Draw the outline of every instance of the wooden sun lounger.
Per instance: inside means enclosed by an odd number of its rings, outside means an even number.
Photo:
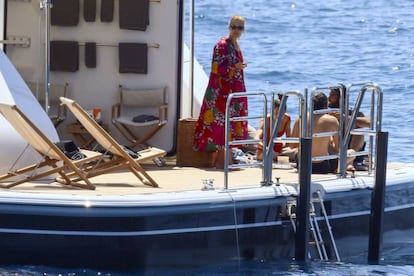
[[[68,108],[94,139],[113,156],[112,160],[107,161],[100,164],[98,170],[94,170],[89,173],[90,176],[95,176],[103,173],[107,173],[123,169],[127,169],[131,172],[145,184],[155,187],[159,187],[154,179],[145,171],[139,163],[145,162],[152,159],[165,156],[167,151],[153,147],[148,148],[137,152],[139,158],[132,158],[115,139],[111,136],[92,118],[88,114],[78,103],[70,99],[62,97],[60,99],[62,103],[68,107]]]
[[[7,184],[0,184],[0,187],[8,188],[30,181],[38,179],[58,173],[64,184],[80,188],[95,189],[95,187],[89,180],[88,172],[83,169],[84,165],[87,167],[89,163],[94,162],[102,158],[102,153],[84,150],[80,150],[86,157],[78,160],[72,160],[68,157],[43,133],[39,129],[16,105],[11,105],[0,102],[0,112],[26,141],[40,154],[43,159],[39,163],[35,164],[9,172],[0,176],[0,181],[11,179],[19,179]],[[83,180],[84,184],[73,181],[68,177],[68,172],[77,176],[79,180]],[[42,170],[46,167],[51,167],[48,169]]]

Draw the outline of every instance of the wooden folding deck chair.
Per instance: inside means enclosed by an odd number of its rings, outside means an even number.
[[[159,186],[154,179],[145,171],[139,163],[165,156],[167,151],[153,147],[148,148],[137,152],[138,158],[132,158],[118,142],[111,136],[92,118],[88,114],[78,103],[70,99],[63,97],[59,98],[63,104],[66,105],[76,118],[104,149],[113,155],[113,159],[100,164],[98,172],[91,172],[92,175],[97,174],[125,169],[130,171],[146,185],[157,187]]]
[[[80,151],[86,157],[78,160],[73,160],[66,156],[64,152],[55,144],[15,105],[0,103],[0,112],[4,117],[26,141],[30,145],[42,156],[42,160],[38,163],[0,175],[0,181],[11,179],[13,182],[6,184],[0,184],[0,187],[9,188],[20,184],[52,175],[57,173],[63,180],[63,184],[88,189],[96,189],[91,183],[88,178],[87,172],[90,168],[85,171],[83,169],[89,166],[91,162],[95,162],[102,157],[102,153],[84,150]],[[79,181],[73,182],[68,176],[69,172],[76,175],[79,179],[84,181],[85,184],[79,183]]]

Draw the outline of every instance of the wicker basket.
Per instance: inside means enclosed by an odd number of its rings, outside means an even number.
[[[214,167],[214,160],[211,159],[213,155],[208,152],[198,151],[193,150],[194,130],[197,119],[191,118],[186,119],[180,119],[178,122],[177,145],[177,149],[176,162],[177,166],[186,167],[186,166],[193,167]]]

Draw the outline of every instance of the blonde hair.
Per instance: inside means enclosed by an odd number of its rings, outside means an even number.
[[[245,18],[243,16],[239,15],[233,15],[230,20],[229,23],[229,28],[232,24],[233,23],[235,22],[233,21],[239,21],[243,23],[244,26],[245,24]]]

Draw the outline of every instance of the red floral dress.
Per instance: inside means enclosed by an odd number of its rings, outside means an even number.
[[[234,68],[234,64],[243,62],[243,57],[241,51],[237,51],[234,45],[229,37],[224,37],[215,45],[212,60],[211,71],[207,88],[205,93],[198,120],[196,124],[194,138],[194,146],[196,150],[205,151],[210,151],[223,150],[225,141],[225,112],[226,102],[229,94],[235,92],[246,92],[243,70]],[[233,99],[229,109],[231,117],[247,116],[248,108],[246,97]],[[231,122],[230,133],[230,140],[239,139],[246,139],[248,132],[248,125],[247,121],[239,121],[237,122]]]

